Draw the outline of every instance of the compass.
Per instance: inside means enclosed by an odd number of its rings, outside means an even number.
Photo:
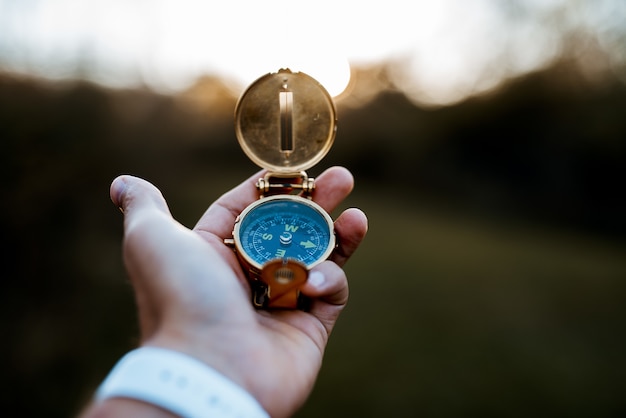
[[[325,210],[311,199],[316,182],[304,172],[321,160],[331,148],[336,133],[336,111],[331,96],[316,80],[304,73],[283,69],[260,78],[250,85],[240,98],[235,109],[235,124],[238,141],[244,152],[255,163],[268,172],[256,182],[259,199],[248,206],[236,219],[232,238],[225,241],[233,246],[251,285],[253,305],[258,308],[302,308],[304,300],[300,295],[299,289],[306,281],[309,270],[329,257],[336,245],[333,220]]]
[[[242,212],[240,222],[235,223],[234,236],[242,255],[250,265],[257,269],[261,270],[265,263],[274,259],[291,259],[296,260],[310,268],[327,258],[333,250],[334,238],[333,232],[328,225],[332,224],[332,220],[326,212],[310,200],[301,197],[293,196],[286,198],[282,196],[272,196],[255,202]]]

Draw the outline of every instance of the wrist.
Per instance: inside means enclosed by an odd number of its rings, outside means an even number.
[[[127,398],[112,398],[105,401],[92,403],[85,411],[80,414],[80,418],[116,418],[121,417],[144,418],[177,418],[177,415],[158,406],[138,400]]]

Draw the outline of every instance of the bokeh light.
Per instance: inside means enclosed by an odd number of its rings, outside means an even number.
[[[0,0],[0,68],[52,78],[87,78],[103,84],[117,87],[146,85],[159,91],[174,92],[183,90],[206,74],[222,77],[237,92],[261,75],[284,67],[306,72],[319,80],[335,96],[349,83],[350,66],[364,66],[385,61],[398,62],[392,74],[395,85],[418,103],[440,105],[453,103],[475,94],[491,90],[506,80],[547,66],[567,50],[573,32],[584,33],[608,54],[608,66],[623,73],[626,59],[623,53],[625,2],[611,0],[585,1],[561,0],[539,1],[456,0],[407,2],[400,0],[335,1],[327,0],[289,2],[244,0],[213,2],[190,0],[137,1],[105,0],[10,1]]]

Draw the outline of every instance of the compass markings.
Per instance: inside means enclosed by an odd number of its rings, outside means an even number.
[[[267,211],[264,216],[256,217],[256,224],[248,224],[241,232],[243,248],[258,262],[262,264],[267,261],[278,258],[283,259],[287,258],[299,260],[307,265],[314,262],[320,255],[329,239],[329,235],[314,217],[299,213],[296,217],[294,213],[279,211],[273,212]]]
[[[313,241],[307,240],[309,241],[304,241],[300,242],[300,245],[306,249],[316,248],[317,246],[318,245],[312,242]]]
[[[295,233],[299,228],[299,226],[292,225],[288,224],[285,224],[285,231],[289,232],[293,232]]]

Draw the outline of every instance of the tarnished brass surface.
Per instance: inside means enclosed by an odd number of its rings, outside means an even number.
[[[256,80],[244,93],[238,101],[235,111],[235,129],[238,140],[246,155],[255,163],[261,167],[277,173],[299,172],[313,166],[325,156],[331,147],[334,140],[336,129],[336,110],[331,96],[315,79],[301,72],[292,72],[287,69],[282,69],[275,73],[270,73]]]

